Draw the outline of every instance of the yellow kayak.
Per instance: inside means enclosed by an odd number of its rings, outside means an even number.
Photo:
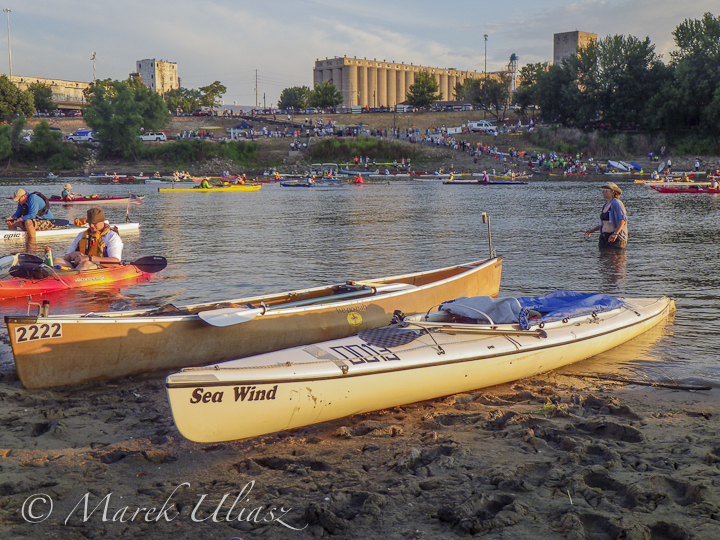
[[[193,192],[197,193],[218,192],[252,191],[256,191],[261,188],[261,184],[245,184],[243,185],[236,185],[220,186],[208,188],[158,188],[158,192]]]

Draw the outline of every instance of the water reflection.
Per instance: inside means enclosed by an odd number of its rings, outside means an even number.
[[[614,291],[619,294],[624,294],[628,292],[627,265],[627,259],[628,255],[626,250],[606,250],[599,250],[598,258],[600,275],[602,276],[603,290]]]

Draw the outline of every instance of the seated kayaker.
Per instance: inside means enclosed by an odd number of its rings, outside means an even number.
[[[110,227],[109,223],[105,218],[103,210],[99,208],[92,208],[87,211],[88,229],[77,236],[63,258],[54,258],[55,265],[66,265],[70,262],[76,270],[91,270],[108,263],[120,263],[122,255],[123,243],[117,231]]]
[[[207,189],[212,187],[207,177],[203,177],[203,178],[198,187],[201,189]]]
[[[28,195],[26,191],[22,189],[17,189],[13,195],[13,201],[17,203],[17,208],[14,214],[5,219],[9,230],[22,230],[27,232],[29,238],[34,239],[36,231],[48,230],[53,227],[52,221],[54,217],[50,209],[49,203],[46,197],[38,192],[34,192]]]
[[[362,175],[358,174],[354,179],[354,183],[361,184],[363,183],[363,180]]]
[[[76,193],[71,193],[69,190],[73,187],[69,184],[66,184],[63,189],[61,193],[61,198],[66,201],[71,201],[80,196],[80,195]]]

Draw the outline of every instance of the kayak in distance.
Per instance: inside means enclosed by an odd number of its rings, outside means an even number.
[[[78,197],[68,200],[63,199],[59,196],[55,195],[48,199],[49,203],[54,204],[76,205],[117,204],[142,204],[145,197],[144,195],[138,196],[131,194],[126,197],[100,197],[96,195],[82,197]]]
[[[158,192],[190,192],[199,193],[222,192],[258,191],[261,187],[261,184],[242,184],[238,185],[218,186],[208,188],[197,188],[199,187],[191,188],[158,188]]]

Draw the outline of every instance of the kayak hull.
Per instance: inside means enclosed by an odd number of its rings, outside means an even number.
[[[51,293],[72,288],[90,287],[132,278],[143,273],[134,265],[121,265],[121,266],[102,268],[82,272],[55,270],[55,275],[38,280],[18,278],[11,278],[0,281],[0,300],[35,295]]]

